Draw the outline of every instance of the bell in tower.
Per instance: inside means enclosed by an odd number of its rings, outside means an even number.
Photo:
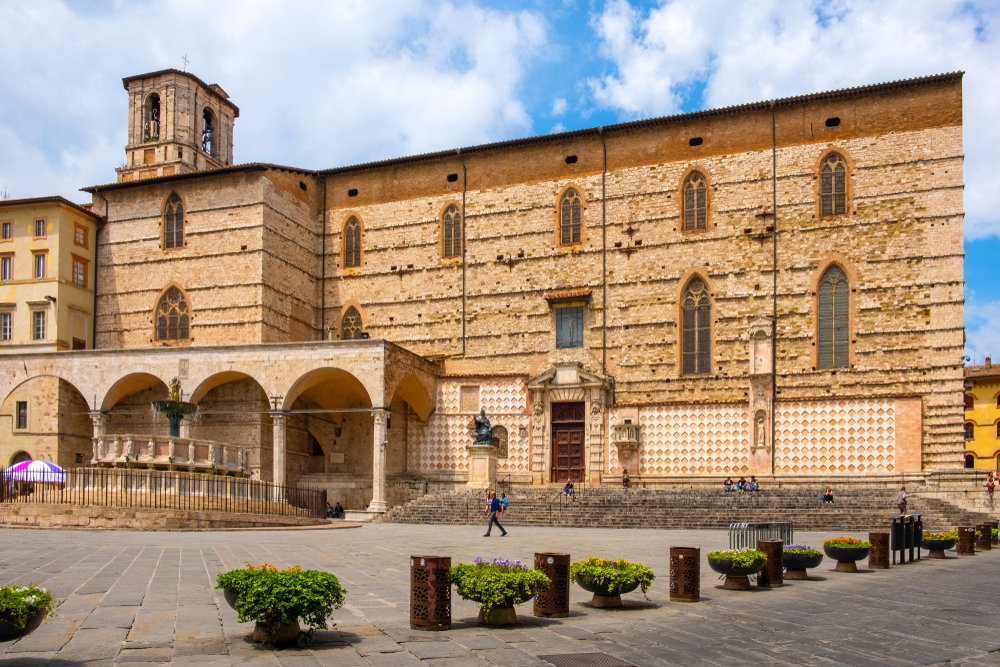
[[[207,84],[192,74],[173,69],[123,78],[123,84],[129,95],[129,141],[126,147],[126,164],[117,169],[119,183],[123,182],[225,167],[233,165],[233,127],[239,111],[219,84]]]

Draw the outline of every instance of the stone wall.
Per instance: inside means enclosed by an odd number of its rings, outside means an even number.
[[[328,524],[325,519],[285,516],[267,516],[263,515],[163,509],[146,509],[94,506],[79,506],[32,504],[0,504],[0,526],[8,527],[105,529],[116,530],[175,530],[179,531],[251,528],[321,526]]]

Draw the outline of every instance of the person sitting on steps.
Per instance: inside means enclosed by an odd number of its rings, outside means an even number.
[[[739,493],[743,493],[748,490],[747,487],[747,483],[744,477],[742,475],[737,482],[736,488]]]
[[[749,492],[754,492],[759,490],[759,486],[754,476],[752,475],[749,483],[747,484],[746,489]]]
[[[568,478],[564,486],[563,490],[567,496],[572,496],[573,494],[574,485],[572,481]]]
[[[727,477],[724,483],[724,489],[727,493],[733,491],[735,487],[731,477]]]
[[[344,509],[338,500],[335,506],[333,512],[333,518],[344,518]]]
[[[827,486],[822,498],[823,503],[828,504],[833,504],[834,500],[833,499],[833,495],[831,487]]]
[[[627,489],[628,487],[629,481],[629,477],[628,470],[623,468],[622,479],[623,488]]]

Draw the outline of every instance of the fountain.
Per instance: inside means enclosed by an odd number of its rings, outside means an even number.
[[[179,437],[179,428],[181,420],[186,416],[193,414],[197,409],[197,404],[180,401],[180,381],[175,377],[169,382],[170,390],[170,400],[162,401],[153,401],[152,406],[158,412],[165,415],[169,423],[169,433],[171,437]]]

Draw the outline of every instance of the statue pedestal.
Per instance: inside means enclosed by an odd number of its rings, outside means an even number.
[[[467,447],[469,458],[469,474],[467,486],[471,488],[482,489],[489,488],[495,484],[497,476],[497,447],[487,444],[474,444]]]

